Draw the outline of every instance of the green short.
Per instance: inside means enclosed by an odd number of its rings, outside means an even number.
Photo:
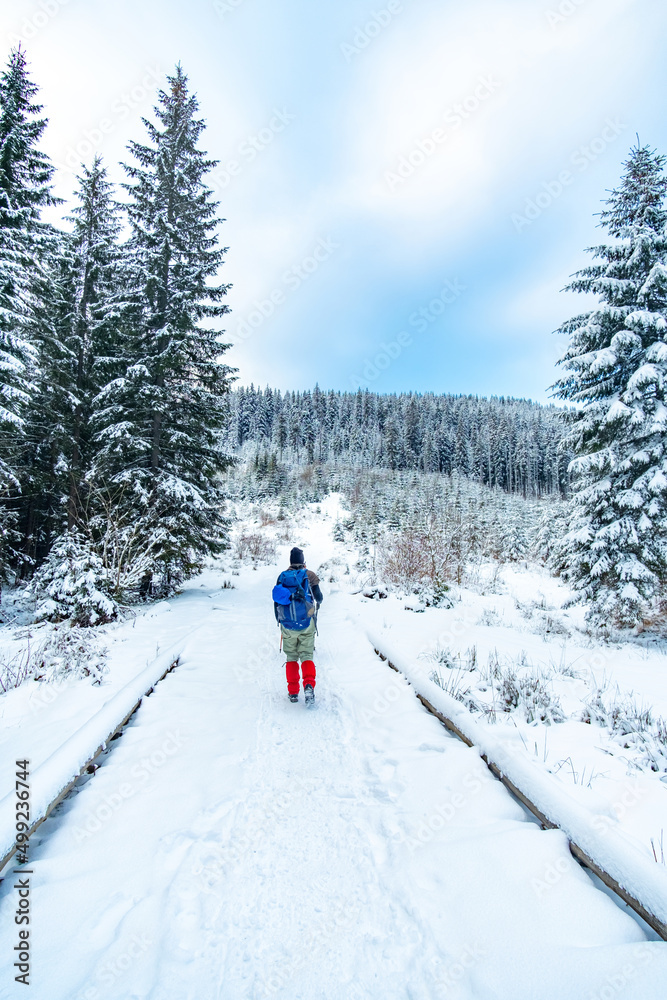
[[[313,619],[305,630],[300,631],[288,629],[281,625],[281,631],[283,638],[283,651],[286,657],[287,661],[297,661],[312,660],[314,653],[315,631],[315,621]]]

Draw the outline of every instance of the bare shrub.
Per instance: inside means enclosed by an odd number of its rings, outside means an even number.
[[[284,543],[290,541],[293,533],[293,528],[291,523],[287,518],[279,516],[279,520],[278,522],[279,526],[277,532],[277,539]]]
[[[652,605],[643,615],[641,623],[637,626],[636,631],[638,634],[647,629],[663,633],[667,630],[667,598],[661,597],[654,601]]]
[[[465,571],[465,564],[461,561],[457,546],[434,526],[430,525],[426,530],[419,531],[409,530],[392,532],[385,536],[378,548],[380,567],[386,579],[400,590],[410,592],[427,591],[427,603],[436,606],[452,606],[447,594],[450,580],[461,584]]]
[[[29,644],[25,648],[20,650],[7,659],[0,659],[0,687],[3,693],[18,687],[33,676],[34,664]]]
[[[85,627],[72,626],[67,622],[45,630],[40,641],[34,642],[29,641],[10,658],[0,660],[0,689],[5,693],[32,679],[39,681],[55,682],[70,678],[90,678],[95,684],[100,684],[108,669],[107,661],[108,649],[95,635],[95,630]]]
[[[424,575],[424,570],[418,555],[422,539],[420,535],[414,532],[403,532],[390,535],[382,544],[380,550],[380,558],[383,572],[389,582],[404,590],[410,591],[419,583]]]
[[[43,643],[35,649],[35,680],[56,681],[71,677],[82,678],[90,678],[95,684],[100,684],[108,669],[107,661],[108,649],[92,634],[90,629],[73,626],[63,625],[54,628]]]
[[[435,670],[430,673],[430,678],[435,684],[452,697],[463,704],[469,711],[476,712],[480,711],[480,706],[476,701],[471,692],[471,684],[465,680],[466,671],[459,669],[454,669],[443,673],[439,670]]]
[[[254,564],[269,564],[275,561],[277,557],[276,547],[274,542],[258,532],[252,533],[245,533],[240,536],[236,544],[236,553],[239,559],[244,562],[249,560]]]
[[[86,533],[91,539],[95,539],[95,547],[101,557],[106,573],[110,592],[118,596],[139,590],[142,581],[150,570],[152,557],[145,542],[145,535],[142,530],[142,519],[136,516],[136,507],[128,502],[126,494],[131,491],[131,484],[124,483],[116,486],[99,486],[89,485],[85,511],[83,517]]]

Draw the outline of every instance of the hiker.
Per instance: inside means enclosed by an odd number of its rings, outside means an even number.
[[[281,573],[273,590],[275,617],[281,629],[283,649],[287,659],[286,672],[289,700],[297,703],[300,686],[299,659],[301,662],[305,702],[311,706],[314,701],[314,689],[316,681],[316,669],[313,661],[316,626],[316,616],[323,599],[318,577],[313,571],[306,569],[303,551],[295,546],[290,553],[290,568]]]

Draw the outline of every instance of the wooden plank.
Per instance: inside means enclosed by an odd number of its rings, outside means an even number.
[[[569,844],[571,853],[581,865],[588,868],[609,888],[616,894],[646,922],[662,939],[667,941],[667,923],[660,920],[638,900],[628,892],[612,877],[575,844],[571,840]]]

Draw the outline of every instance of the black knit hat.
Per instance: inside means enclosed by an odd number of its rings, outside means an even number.
[[[293,547],[290,553],[290,565],[304,565],[305,563],[304,554],[302,550],[297,547]]]

